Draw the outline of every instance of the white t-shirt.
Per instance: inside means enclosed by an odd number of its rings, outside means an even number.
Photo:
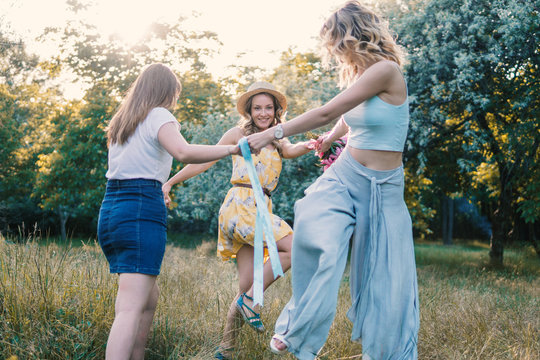
[[[135,131],[127,141],[122,145],[115,143],[109,147],[108,158],[108,170],[106,174],[107,179],[135,179],[137,178],[158,180],[162,183],[166,182],[170,173],[172,165],[172,157],[160,144],[158,140],[158,132],[162,125],[171,122],[177,124],[179,130],[179,124],[174,116],[166,109],[158,106],[150,111],[144,121],[139,124]]]

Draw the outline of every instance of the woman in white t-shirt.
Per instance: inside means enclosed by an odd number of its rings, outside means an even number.
[[[152,64],[144,68],[129,90],[127,95],[106,129],[109,149],[106,193],[99,213],[98,230],[98,240],[109,263],[111,273],[118,273],[118,290],[115,308],[115,318],[110,331],[106,352],[106,359],[143,359],[145,346],[155,311],[159,292],[155,277],[159,274],[165,248],[166,236],[166,209],[161,188],[170,174],[173,157],[184,163],[204,163],[239,153],[238,145],[219,145],[213,146],[188,144],[179,131],[179,124],[170,111],[176,105],[181,89],[181,84],[170,68],[162,64]]]

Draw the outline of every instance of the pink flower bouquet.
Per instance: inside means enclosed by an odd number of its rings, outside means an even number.
[[[320,160],[318,166],[323,167],[323,171],[326,171],[337,159],[343,150],[346,145],[347,141],[347,136],[345,136],[335,140],[327,151],[323,152],[316,151],[316,155],[318,156]]]

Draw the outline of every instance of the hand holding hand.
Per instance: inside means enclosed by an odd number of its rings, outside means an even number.
[[[307,141],[301,143],[306,149],[313,150],[317,150],[318,144],[317,140],[313,139],[311,139]]]
[[[323,153],[330,149],[331,146],[333,142],[330,136],[326,135],[322,135],[316,140],[317,144],[317,152]]]
[[[247,136],[247,140],[250,147],[253,153],[257,153],[263,148],[269,144],[274,140],[273,130],[269,129],[261,132],[252,134]]]
[[[241,153],[241,151],[239,145],[231,145],[229,150],[229,154],[232,155],[240,155]]]

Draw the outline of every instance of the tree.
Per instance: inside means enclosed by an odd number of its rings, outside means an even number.
[[[88,92],[82,102],[75,101],[51,116],[50,122],[52,126],[51,134],[55,139],[52,151],[40,154],[38,162],[38,173],[32,195],[38,199],[41,207],[45,209],[57,212],[60,219],[61,239],[66,240],[66,222],[71,217],[80,217],[91,219],[90,223],[95,226],[99,206],[104,193],[105,177],[107,161],[107,151],[105,129],[107,123],[118,104],[98,84]]]
[[[66,237],[66,223],[70,218],[74,220],[89,219],[87,231],[94,231],[98,211],[104,191],[107,156],[106,139],[104,130],[124,94],[144,65],[154,62],[168,63],[178,74],[182,70],[183,92],[175,115],[188,121],[201,122],[205,114],[212,111],[223,111],[230,106],[230,101],[221,88],[206,71],[201,59],[211,51],[197,46],[199,40],[217,41],[214,34],[207,32],[197,33],[184,30],[181,19],[175,25],[154,23],[142,42],[128,47],[115,37],[103,38],[93,26],[72,19],[64,27],[48,29],[42,37],[43,41],[56,42],[60,52],[50,63],[62,71],[74,73],[86,90],[82,101],[70,101],[42,120],[51,125],[48,132],[55,140],[47,150],[40,153],[37,163],[39,167],[38,174],[32,194],[43,209],[54,211],[59,215],[62,238]]]
[[[30,199],[30,195],[35,176],[35,163],[38,152],[47,147],[48,136],[46,124],[41,125],[41,119],[55,107],[58,100],[58,91],[54,87],[46,86],[46,81],[50,78],[51,70],[46,63],[40,62],[37,56],[28,53],[24,43],[20,40],[16,40],[0,31],[0,141],[2,145],[0,149],[0,160],[3,168],[0,174],[0,191],[1,227],[3,231],[16,226],[31,226],[39,220],[41,214],[37,204]]]
[[[489,216],[493,226],[490,255],[491,263],[502,265],[504,244],[511,241],[510,234],[514,225],[512,220],[521,202],[523,214],[532,202],[538,207],[533,195],[537,190],[529,184],[538,183],[538,179],[532,179],[529,170],[538,157],[540,141],[538,74],[540,58],[538,45],[540,23],[538,19],[538,1],[504,0],[425,0],[409,2],[397,22],[398,33],[409,52],[408,74],[412,113],[411,140],[420,170],[441,166],[446,162],[443,143],[450,143],[449,150],[455,153],[459,174],[470,187],[462,189],[470,197],[490,199]],[[495,171],[489,178],[496,180],[496,187],[490,189],[477,174],[481,167]],[[538,221],[538,214],[528,213],[530,222]],[[529,202],[518,200],[525,195]]]

